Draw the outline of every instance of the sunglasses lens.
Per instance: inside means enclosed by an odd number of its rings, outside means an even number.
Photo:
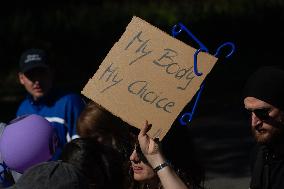
[[[262,120],[266,120],[270,119],[269,112],[269,110],[267,109],[257,109],[253,110],[247,110],[250,116],[251,116],[252,113],[254,113],[256,117],[257,117]]]
[[[139,145],[139,144],[135,146],[136,152],[139,158],[142,162],[147,163],[148,162],[145,156],[144,156],[142,151]]]
[[[270,118],[269,113],[267,109],[257,109],[255,110],[254,111],[255,115],[259,118],[263,120],[266,120]]]

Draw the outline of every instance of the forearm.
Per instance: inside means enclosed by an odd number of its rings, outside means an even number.
[[[175,172],[173,168],[166,164],[166,160],[163,156],[159,145],[159,142],[154,139],[150,138],[147,134],[147,132],[151,129],[151,125],[150,123],[149,125],[147,120],[144,128],[142,128],[138,136],[139,143],[141,148],[141,150],[144,155],[153,169],[156,171],[159,178],[164,189],[189,189],[186,185],[179,177]]]
[[[186,185],[180,178],[176,173],[173,168],[169,166],[166,166],[157,171],[157,174],[159,178],[164,189],[188,189],[188,187]],[[161,165],[166,162],[166,161],[162,154],[160,153],[152,155],[147,155],[146,157],[153,169],[160,165]]]
[[[162,185],[164,189],[174,189],[172,188],[179,189],[189,189],[186,185],[175,172],[171,167],[167,166],[168,167],[165,167],[159,171],[157,173],[161,182]]]

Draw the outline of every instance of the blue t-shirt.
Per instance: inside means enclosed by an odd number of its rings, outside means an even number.
[[[19,107],[16,115],[20,116],[32,114],[36,114],[45,117],[55,128],[59,138],[59,145],[62,149],[63,145],[72,139],[79,137],[78,136],[76,130],[76,125],[77,119],[83,109],[85,105],[84,101],[79,95],[71,93],[66,93],[56,90],[52,90],[45,96],[37,101],[34,101],[31,95],[28,95],[25,100],[21,103]]]

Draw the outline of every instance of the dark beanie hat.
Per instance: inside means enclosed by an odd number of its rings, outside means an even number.
[[[283,67],[277,66],[265,66],[261,67],[255,72],[250,76],[245,85],[244,89],[243,98],[250,97],[254,97],[265,102],[270,104],[282,110],[284,110],[284,71]]]

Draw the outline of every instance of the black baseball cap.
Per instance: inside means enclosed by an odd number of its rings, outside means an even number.
[[[34,166],[27,170],[20,178],[14,186],[8,188],[11,189],[89,189],[88,181],[84,175],[74,166],[71,164],[60,161],[51,161],[49,162],[45,162]]]
[[[45,68],[45,69],[49,68],[48,64],[47,63],[47,56],[44,50],[40,49],[28,49],[22,54],[19,62],[20,72],[22,72],[24,73],[31,70],[35,68]]]

